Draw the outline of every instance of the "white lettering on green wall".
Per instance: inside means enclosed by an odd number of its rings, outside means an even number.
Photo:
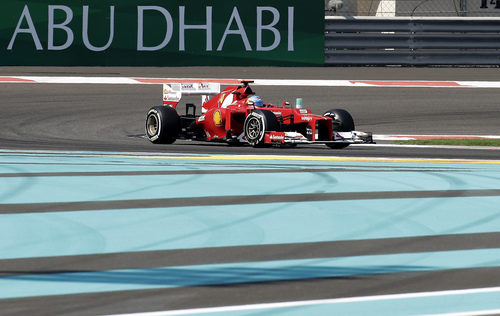
[[[115,7],[110,5],[110,28],[109,33],[110,35],[108,41],[104,46],[100,47],[95,46],[90,43],[88,32],[89,6],[83,6],[83,13],[82,32],[82,36],[84,44],[89,50],[94,51],[104,51],[108,49],[111,45],[113,41],[114,37],[114,17]]]
[[[137,51],[156,51],[161,49],[165,47],[170,41],[172,37],[173,31],[173,20],[171,15],[168,10],[162,7],[158,6],[137,6],[138,14],[138,22]],[[157,11],[161,13],[164,17],[166,22],[166,28],[165,35],[163,41],[159,44],[155,46],[149,47],[144,46],[144,10],[153,11]]]
[[[47,50],[63,50],[69,48],[72,44],[74,39],[74,35],[72,30],[67,26],[71,21],[73,17],[73,12],[69,7],[61,5],[48,5],[48,39]],[[66,42],[61,45],[54,45],[54,30],[58,29],[66,33]],[[55,10],[62,10],[65,14],[65,19],[63,23],[55,24],[54,20]]]
[[[221,51],[223,48],[224,43],[226,39],[227,35],[237,35],[241,36],[246,51],[251,51],[252,49],[251,47],[239,13],[236,7],[234,7],[230,18],[222,38],[218,46],[217,51]],[[237,28],[236,30],[231,30],[231,27],[233,23],[233,19],[236,22]]]
[[[294,51],[294,7],[289,7],[281,12],[276,7],[266,6],[258,6],[251,12],[240,12],[236,5],[226,17],[218,15],[217,25],[225,25],[224,33],[220,27],[214,34],[214,10],[212,6],[205,6],[205,19],[197,23],[188,23],[190,11],[184,6],[178,6],[173,15],[167,8],[160,6],[137,6],[137,36],[135,46],[136,51],[160,51],[168,46],[179,51],[201,50],[212,51],[215,46],[217,51],[223,51],[226,44],[230,38],[231,45],[240,42],[245,51],[267,52],[278,49],[284,40],[288,51]],[[88,5],[82,6],[80,11],[65,5],[47,5],[47,26],[46,51],[60,51],[69,49],[74,45],[84,46],[87,50],[95,52],[107,51],[112,45],[116,35],[121,30],[116,28],[115,19],[115,5],[109,8],[109,35],[106,43],[101,47],[92,42],[92,31],[89,35],[89,21],[92,11]],[[10,39],[7,50],[13,50],[16,42],[22,35],[25,42],[27,34],[33,42],[37,51],[45,49],[34,25],[40,26],[43,21],[34,21],[28,5],[25,5]],[[159,17],[165,21],[164,26],[156,27],[153,32],[146,27],[149,19]],[[75,36],[75,23],[81,23],[81,38]],[[171,43],[174,32],[178,32],[178,43]],[[75,20],[81,17],[81,21]],[[144,40],[148,35],[148,41]]]
[[[12,50],[15,40],[18,34],[21,33],[31,34],[37,50],[43,50],[43,47],[37,33],[27,5],[25,5],[22,13],[15,30],[7,48],[8,50]],[[28,25],[28,28],[24,29],[20,27],[25,19]]]
[[[206,24],[202,25],[185,25],[185,7],[182,5],[179,9],[179,51],[185,51],[185,29],[197,29],[206,30],[206,51],[212,51],[212,7],[210,6],[206,7]]]

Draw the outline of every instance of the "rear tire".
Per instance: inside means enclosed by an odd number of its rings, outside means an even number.
[[[146,119],[146,125],[145,127],[146,135],[151,142],[156,144],[160,143],[167,144],[173,144],[179,135],[180,127],[180,119],[176,110],[169,106],[156,106],[149,109]]]
[[[352,117],[349,112],[343,109],[331,109],[325,112],[324,116],[331,117],[333,120],[333,132],[350,132],[355,130],[355,126],[354,121]],[[339,149],[346,148],[350,144],[340,143],[333,144],[325,144],[329,147],[333,149]]]
[[[264,141],[265,131],[279,131],[280,125],[277,118],[273,112],[266,110],[255,110],[249,114],[245,120],[244,127],[245,136],[248,143],[255,147],[265,147],[270,145],[265,143]]]

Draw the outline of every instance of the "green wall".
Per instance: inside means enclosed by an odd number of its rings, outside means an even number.
[[[81,66],[107,65],[112,66],[264,65],[298,66],[324,65],[324,0],[283,0],[152,0],[148,1],[140,0],[91,0],[87,1],[73,0],[58,1],[50,0],[3,0],[0,12],[0,65]]]

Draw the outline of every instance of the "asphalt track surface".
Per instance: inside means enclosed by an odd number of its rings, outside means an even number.
[[[161,88],[157,85],[136,85],[20,84],[1,84],[0,89],[2,115],[0,119],[0,140],[3,148],[28,149],[89,150],[135,152],[151,152],[265,154],[277,154],[275,149],[255,149],[247,147],[236,148],[218,144],[179,142],[170,146],[155,146],[144,140],[144,115],[150,106],[161,104]],[[280,104],[284,99],[292,102],[298,97],[303,98],[304,104],[312,109],[314,113],[322,113],[332,108],[345,108],[353,115],[358,130],[370,131],[376,134],[431,134],[500,135],[498,102],[500,93],[499,89],[399,88],[301,87],[259,87],[254,90],[263,97],[265,101]],[[498,68],[465,69],[383,68],[263,68],[231,68],[190,67],[174,68],[44,68],[2,67],[0,75],[111,76],[222,78],[304,79],[403,80],[498,80]],[[278,154],[291,155],[336,155],[382,157],[410,157],[469,158],[494,159],[499,157],[498,151],[484,150],[444,150],[413,148],[350,147],[341,151],[329,151],[323,146],[306,146],[293,149],[280,149]]]
[[[0,84],[0,148],[22,152],[41,150],[99,152],[218,155],[223,154],[419,158],[469,159],[500,160],[500,151],[481,149],[452,149],[351,146],[343,150],[331,150],[324,146],[304,146],[291,149],[238,147],[181,141],[171,145],[153,145],[143,138],[145,114],[149,107],[161,103],[161,87],[154,85],[4,84]],[[376,295],[492,287],[500,286],[500,267],[487,266],[436,271],[414,271],[399,273],[383,273],[254,282],[249,281],[236,284],[198,285],[170,288],[132,290],[111,292],[13,298],[0,301],[0,315],[36,314],[41,315],[89,315],[183,309],[191,308]],[[500,135],[500,89],[389,88],[257,87],[256,91],[267,102],[279,103],[299,97],[317,114],[332,108],[345,108],[352,113],[358,129],[379,134],[441,134]],[[477,232],[463,235],[445,234],[441,235],[302,243],[214,247],[210,248],[115,253],[61,257],[22,258],[0,260],[0,276],[35,275],[108,270],[230,263],[237,261],[304,260],[311,258],[469,250],[498,248],[499,232]],[[418,80],[499,80],[497,68],[293,68],[74,68],[44,68],[2,67],[0,75],[63,76],[116,76],[289,79]],[[441,196],[468,196],[468,190],[456,192],[440,191]],[[498,196],[498,191],[475,192],[472,196]],[[2,204],[1,214],[20,213]],[[149,200],[159,206],[173,201]],[[43,212],[24,205],[27,213]],[[63,209],[78,209],[78,205],[63,205]],[[414,198],[426,193],[422,191],[405,198]],[[318,196],[301,196],[304,202]],[[270,203],[284,201],[287,196],[282,196]],[[54,176],[41,171],[38,176],[49,177]],[[324,167],[317,164],[311,171]],[[109,208],[118,209],[124,205],[116,205]],[[189,202],[176,201],[179,206]],[[102,209],[104,202],[95,209]]]

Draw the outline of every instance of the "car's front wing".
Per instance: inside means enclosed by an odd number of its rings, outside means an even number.
[[[368,132],[354,131],[349,132],[334,132],[333,136],[333,140],[329,141],[317,140],[312,141],[308,139],[301,134],[296,132],[265,132],[264,138],[264,142],[268,144],[337,144],[341,143],[354,144],[361,144],[374,143],[372,133]]]

